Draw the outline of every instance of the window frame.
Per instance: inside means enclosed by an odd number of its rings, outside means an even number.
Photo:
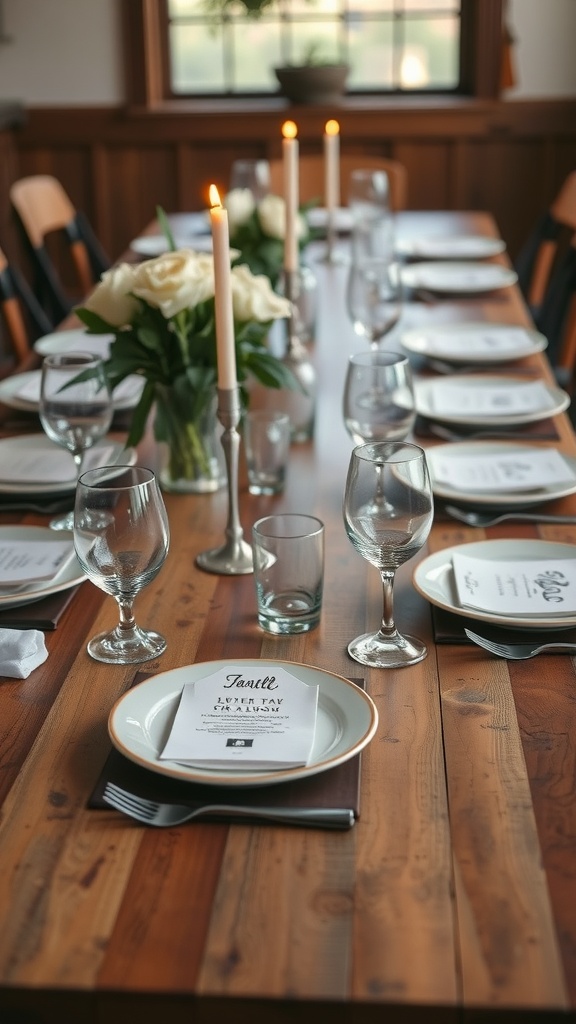
[[[174,97],[170,89],[169,64],[167,0],[121,0],[122,40],[127,102],[131,106],[154,110],[169,105],[172,110],[206,102],[203,97]],[[503,35],[502,29],[504,0],[462,0],[461,20],[460,89],[456,91],[425,92],[427,99],[447,97],[465,97],[479,99],[497,99],[500,93],[501,58]],[[237,109],[242,107],[245,97],[228,95],[221,98]],[[393,93],[396,98],[408,99],[423,93]],[[391,93],[369,93],[385,101]],[[264,104],[270,97],[262,93],[261,99]],[[361,97],[362,93],[355,93],[350,100]]]

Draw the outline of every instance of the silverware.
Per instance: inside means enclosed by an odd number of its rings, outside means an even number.
[[[431,421],[427,426],[430,433],[445,440],[452,441],[461,441],[481,439],[498,439],[502,440],[513,439],[529,441],[538,440],[554,440],[554,435],[550,432],[535,433],[516,428],[482,429],[471,431],[458,431]]]
[[[447,503],[443,509],[449,516],[471,527],[488,527],[509,520],[543,523],[569,524],[576,525],[576,516],[532,513],[512,512],[501,513],[468,511]]]
[[[344,808],[329,809],[323,808],[280,808],[253,806],[240,806],[214,803],[193,809],[185,805],[157,802],[139,797],[122,789],[113,783],[107,782],[102,798],[113,808],[145,824],[160,827],[172,827],[209,814],[222,814],[228,817],[260,819],[282,823],[311,824],[326,828],[351,828],[355,820],[353,810]]]
[[[469,629],[465,628],[466,635],[472,642],[485,649],[491,653],[509,660],[525,660],[546,651],[567,652],[576,652],[576,643],[569,642],[523,643],[501,643],[490,640],[477,634]]]

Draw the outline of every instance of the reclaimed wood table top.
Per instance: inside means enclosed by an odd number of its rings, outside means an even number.
[[[559,654],[516,663],[501,660],[472,645],[434,643],[430,606],[411,586],[415,560],[399,569],[395,603],[397,622],[428,641],[426,660],[405,670],[360,670],[380,715],[378,733],[362,755],[360,818],[346,833],[276,825],[197,823],[164,830],[142,827],[113,811],[89,809],[86,802],[111,747],[106,725],[111,706],[133,682],[135,667],[99,665],[85,651],[89,637],[116,622],[115,602],[85,581],[54,632],[45,634],[50,657],[25,680],[0,679],[0,1021],[165,1022],[238,1020],[269,1024],[294,1020],[433,1022],[568,1019],[576,1007],[576,682],[573,658]],[[348,353],[361,348],[345,313],[345,266],[313,263],[319,284],[318,336],[311,351],[320,382],[314,441],[292,446],[285,491],[276,497],[251,497],[241,473],[240,515],[246,537],[254,520],[271,511],[314,512],[326,525],[325,594],[320,628],[301,636],[271,637],[257,627],[253,576],[231,577],[203,572],[194,565],[197,553],[223,543],[228,495],[165,495],[171,530],[171,549],[163,572],[136,598],[136,620],[165,634],[169,647],[161,659],[141,667],[153,673],[212,659],[280,659],[308,664],[346,677],[360,672],[345,650],[350,638],[380,623],[381,591],[378,573],[355,552],[345,535],[340,509],[351,444],[342,422],[341,397]],[[530,321],[519,291],[514,287],[478,296],[408,302],[401,326],[479,319],[527,325]],[[508,523],[481,532],[437,516],[424,555],[448,546],[489,537],[534,537],[576,543],[576,526]],[[399,231],[495,233],[487,214],[406,214],[399,217]],[[576,441],[566,415],[557,417],[560,450],[576,454]],[[3,431],[40,429],[36,420],[9,415]],[[46,517],[3,512],[0,523],[44,524]],[[551,372],[543,353],[522,361],[550,381]],[[556,510],[576,512],[576,495],[553,502]]]

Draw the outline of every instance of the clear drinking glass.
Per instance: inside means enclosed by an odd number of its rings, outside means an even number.
[[[348,313],[357,334],[368,339],[372,348],[376,349],[381,341],[396,325],[400,317],[402,309],[402,288],[399,264],[393,259],[374,257],[356,257],[351,264],[347,283],[346,300]]]
[[[247,189],[251,191],[256,202],[258,202],[268,194],[270,189],[270,167],[268,161],[264,159],[236,159],[232,165],[229,186],[230,190],[235,189]]]
[[[324,551],[324,524],[314,516],[289,513],[264,517],[253,524],[252,543],[254,559],[254,577],[256,590],[258,622],[265,631],[278,635],[287,635],[307,632],[317,626],[320,620],[323,589]]]
[[[415,402],[411,367],[408,358],[402,353],[377,351],[358,352],[350,356],[345,382],[343,398],[343,415],[346,428],[356,445],[371,441],[397,441],[405,439],[412,429],[415,419]]]
[[[383,589],[383,613],[381,627],[377,632],[360,635],[348,645],[348,653],[357,661],[368,666],[390,668],[411,665],[423,659],[427,652],[425,644],[413,636],[400,634],[395,625],[393,611],[393,588],[396,569],[420,549],[428,537],[433,517],[433,500],[425,453],[420,447],[404,442],[386,442],[362,444],[352,452],[346,483],[343,512],[346,531],[350,541],[364,558],[380,570]]]
[[[113,413],[113,403],[102,359],[87,352],[59,353],[46,356],[42,364],[39,413],[44,431],[51,440],[71,453],[75,462],[77,477],[81,475],[84,453],[106,434],[111,424]],[[53,520],[49,524],[52,529],[73,530],[73,511]],[[90,374],[86,379],[70,384],[73,379],[84,373]]]
[[[355,255],[390,257],[394,249],[394,221],[389,204],[389,185],[387,173],[382,170],[370,170],[359,168],[353,170],[350,177],[348,193],[348,205],[352,220],[352,250]]]
[[[142,467],[109,466],[85,472],[78,481],[74,513],[74,542],[77,558],[91,582],[115,598],[119,607],[119,624],[111,631],[99,634],[90,640],[87,647],[89,653],[96,660],[113,664],[129,664],[143,662],[161,655],[166,650],[166,641],[159,633],[142,629],[136,625],[132,609],[136,594],[155,578],[164,563],[169,548],[169,530],[166,510],[157,481],[152,471]]]

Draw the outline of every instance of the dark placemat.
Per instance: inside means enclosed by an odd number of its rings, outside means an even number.
[[[466,627],[480,635],[494,641],[513,642],[516,638],[518,643],[542,640],[543,636],[543,630],[529,630],[517,628],[510,626],[500,626],[451,613],[434,605],[432,609],[434,637],[437,644],[472,644],[464,631]],[[576,626],[558,629],[546,628],[546,636],[560,634],[564,640],[576,642]]]
[[[491,429],[488,423],[480,428],[476,426],[467,429],[465,424],[437,423],[439,429],[444,428],[455,433],[460,441],[472,440],[476,439],[475,434],[482,432],[486,440],[508,439],[512,441],[549,440],[559,440],[559,435],[553,418],[547,418],[538,421],[509,429],[495,425]],[[438,440],[445,440],[434,431],[434,426],[436,422],[418,414],[413,430],[414,434],[424,438],[429,437]]]
[[[47,631],[55,630],[61,617],[73,599],[79,587],[79,585],[55,593],[33,603],[12,608],[5,609],[0,611],[0,627],[19,629],[35,629]]]
[[[208,804],[225,804],[255,807],[254,820],[260,822],[257,815],[257,807],[311,809],[342,808],[351,809],[356,820],[360,815],[360,776],[361,754],[331,769],[313,776],[270,786],[248,787],[231,787],[207,785],[183,781],[159,774],[138,765],[126,758],[116,748],[112,748],[86,806],[90,808],[111,809],[101,798],[106,784],[110,781],[136,795],[152,800],[184,804],[192,809]],[[137,673],[133,686],[150,677],[145,673]],[[352,679],[355,684],[364,687],[363,679]],[[209,814],[200,820],[210,820]],[[220,820],[226,816],[214,815]]]

